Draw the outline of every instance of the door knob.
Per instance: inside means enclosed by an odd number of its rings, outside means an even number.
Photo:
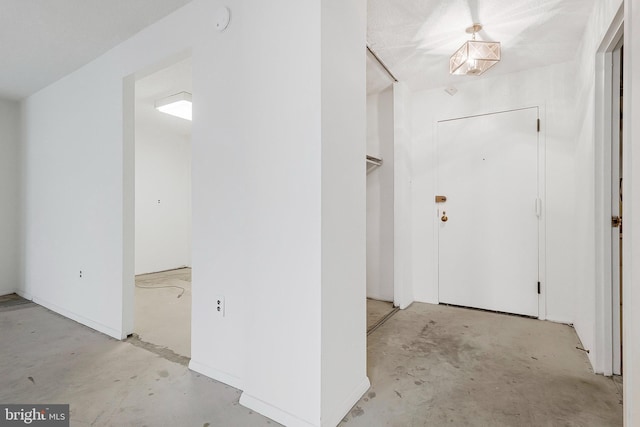
[[[441,219],[442,222],[446,222],[448,221],[448,217],[446,216],[446,212],[443,211],[443,213]]]
[[[613,216],[612,219],[612,227],[620,227],[622,224],[622,218],[619,216]]]

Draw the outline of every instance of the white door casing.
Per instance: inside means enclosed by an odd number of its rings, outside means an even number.
[[[538,107],[528,108],[438,122],[438,194],[447,197],[446,202],[438,204],[438,217],[447,216],[447,221],[438,220],[438,266],[439,302],[538,317],[539,245],[538,236],[541,207],[539,196],[538,155]]]

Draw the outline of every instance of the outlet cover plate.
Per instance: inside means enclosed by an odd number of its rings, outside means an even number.
[[[221,317],[225,317],[225,301],[224,296],[216,296],[215,301],[215,305],[214,309],[216,313],[217,314]]]

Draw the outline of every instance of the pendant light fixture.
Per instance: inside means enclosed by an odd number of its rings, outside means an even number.
[[[482,25],[478,24],[474,25],[466,29],[467,33],[472,34],[472,39],[464,43],[450,58],[450,74],[455,75],[480,75],[501,60],[501,47],[500,42],[496,42],[480,41],[476,40],[476,33],[482,29]]]

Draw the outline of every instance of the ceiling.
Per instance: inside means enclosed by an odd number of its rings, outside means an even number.
[[[189,2],[191,0],[1,0],[0,17],[0,56],[3,60],[0,69],[0,98],[20,99],[37,91],[79,68],[127,39],[144,28]]]
[[[368,0],[368,27],[367,40],[370,47],[392,72],[399,81],[405,82],[414,90],[429,89],[452,86],[475,79],[509,73],[567,61],[575,57],[591,11],[596,0]],[[448,70],[450,55],[471,37],[464,31],[474,23],[481,23],[484,27],[477,39],[502,42],[502,60],[482,76],[450,76]],[[390,85],[390,79],[380,72],[368,58],[368,93],[379,91]]]
[[[480,39],[500,41],[502,45],[502,61],[484,75],[492,76],[565,61],[574,57],[590,12],[596,0],[368,0],[368,44],[401,82],[406,82],[414,90],[453,86],[458,83],[484,77],[448,76],[448,57],[470,37],[463,31],[474,22],[483,23],[484,29],[479,34]],[[2,0],[0,18],[0,55],[3,59],[0,71],[0,98],[20,99],[33,93],[86,64],[154,22],[189,2],[184,0]],[[391,79],[368,54],[367,64],[368,74],[367,79],[368,93],[380,92],[391,84]]]

